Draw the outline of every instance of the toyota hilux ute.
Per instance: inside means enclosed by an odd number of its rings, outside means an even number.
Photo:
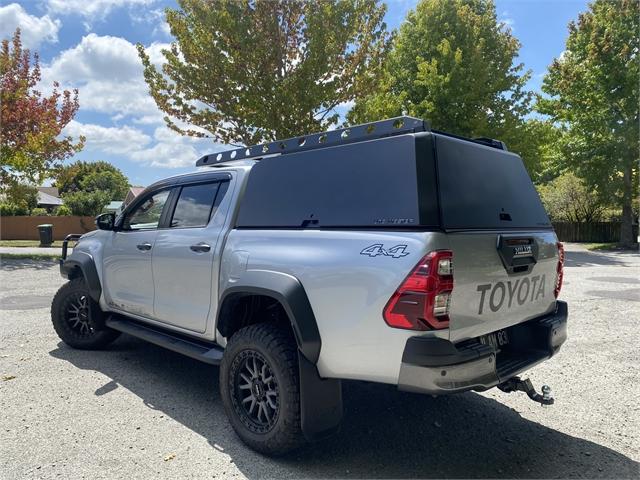
[[[506,392],[522,391],[541,404],[553,403],[548,387],[537,393],[530,381],[517,375],[556,354],[566,338],[567,304],[557,299],[562,285],[564,253],[520,157],[498,140],[463,138],[430,129],[428,122],[408,116],[207,155],[197,161],[199,171],[155,182],[118,215],[104,214],[96,218],[98,230],[65,240],[60,272],[69,279],[52,302],[52,322],[60,338],[73,348],[102,349],[123,332],[219,367],[221,399],[232,427],[246,444],[266,454],[280,454],[336,432],[342,417],[341,380],[349,379],[397,385],[400,390],[439,395],[497,387]],[[72,240],[77,242],[67,257],[67,246]]]

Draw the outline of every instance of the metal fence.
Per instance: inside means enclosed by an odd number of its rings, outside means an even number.
[[[560,241],[573,242],[592,242],[596,243],[617,242],[620,240],[621,222],[598,222],[588,223],[566,222],[554,222],[553,226]],[[638,225],[633,225],[633,237],[637,239],[638,231]]]

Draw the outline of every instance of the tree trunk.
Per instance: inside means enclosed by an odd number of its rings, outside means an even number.
[[[635,239],[633,237],[633,231],[632,186],[632,165],[630,162],[625,168],[623,174],[623,184],[621,230],[620,244],[626,246],[630,246],[635,243]]]

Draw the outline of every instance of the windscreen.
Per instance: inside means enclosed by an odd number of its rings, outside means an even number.
[[[468,141],[437,134],[435,136],[443,228],[448,229],[494,229],[551,228],[551,224],[537,193],[520,157],[514,154]]]

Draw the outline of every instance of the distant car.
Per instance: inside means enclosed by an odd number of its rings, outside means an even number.
[[[122,331],[211,364],[220,364],[220,392],[229,421],[242,440],[261,453],[279,454],[335,432],[342,418],[341,379],[350,379],[393,384],[404,390],[436,395],[498,387],[506,391],[522,390],[539,403],[553,403],[548,391],[538,395],[529,381],[515,376],[554,355],[566,339],[567,304],[558,300],[563,277],[563,250],[520,158],[496,140],[463,138],[432,130],[423,120],[405,117],[209,155],[197,161],[202,171],[166,179],[148,187],[118,216],[103,214],[96,219],[99,230],[83,235],[67,259],[65,242],[61,271],[70,281],[59,290],[52,303],[53,325],[62,340],[74,348],[103,349]]]

